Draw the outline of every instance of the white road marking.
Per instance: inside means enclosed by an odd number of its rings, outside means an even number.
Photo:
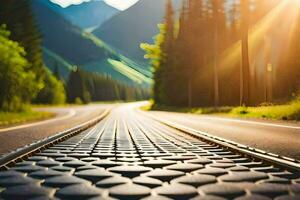
[[[300,130],[300,126],[283,125],[281,124],[272,123],[262,122],[258,122],[246,120],[238,119],[231,119],[227,118],[213,117],[201,116],[201,118],[213,120],[226,121],[230,122],[243,123],[255,125],[260,125],[265,126],[276,127],[283,128],[296,129]]]
[[[0,129],[0,133],[3,132],[5,132],[15,130],[26,128],[27,128],[40,125],[52,122],[54,122],[67,119],[73,117],[76,113],[77,112],[73,109],[71,109],[68,113],[68,114],[61,117],[47,120],[33,123],[26,124],[13,127],[6,128],[2,129]]]

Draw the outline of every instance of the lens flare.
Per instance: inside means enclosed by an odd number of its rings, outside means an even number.
[[[299,14],[300,8],[300,0],[283,0],[274,8],[262,19],[249,30],[249,48],[250,54],[251,68],[257,68],[257,71],[264,71],[267,64],[271,62],[275,69],[278,65],[278,57],[285,54],[293,36],[294,31]],[[233,45],[222,53],[220,60],[220,70],[224,72],[229,69],[237,65],[241,62],[241,41],[239,41]],[[269,55],[267,59],[265,55],[267,51]]]

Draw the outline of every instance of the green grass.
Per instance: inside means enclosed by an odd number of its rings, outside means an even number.
[[[160,105],[149,104],[149,105],[143,107],[140,109],[147,110],[166,111],[178,112],[183,113],[204,114],[212,114],[219,113],[219,114],[223,113],[228,113],[234,108],[232,107],[216,107],[196,108],[183,108],[175,107]]]
[[[283,105],[257,106],[259,107],[234,107],[200,108],[182,108],[163,106],[150,104],[140,109],[147,110],[154,110],[169,111],[186,113],[201,114],[209,114],[222,116],[229,117],[246,118],[261,119],[287,120],[295,120],[300,121],[300,100],[297,100],[290,103]]]
[[[226,115],[234,117],[257,118],[271,119],[282,120],[300,120],[300,101],[298,102],[293,102],[289,104],[283,105],[268,106],[252,107],[240,107],[234,108]]]
[[[21,124],[28,122],[32,122],[47,119],[53,117],[54,115],[53,113],[45,112],[27,111],[23,111],[25,112],[15,112],[17,113],[11,112],[0,112],[0,127],[4,127]]]

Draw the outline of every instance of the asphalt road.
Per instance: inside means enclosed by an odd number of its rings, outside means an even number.
[[[182,125],[220,137],[240,143],[245,145],[281,155],[295,158],[300,160],[300,123],[287,122],[264,120],[253,120],[237,119],[218,117],[197,115],[193,114],[186,114],[169,112],[151,111],[150,113],[157,118],[161,118]]]
[[[50,112],[56,113],[56,117],[48,120],[39,122],[31,123],[10,128],[0,129],[0,155],[7,153],[18,148],[22,147],[26,145],[45,138],[64,130],[69,129],[94,118],[102,113],[106,109],[113,106],[109,104],[102,104],[104,105],[96,104],[92,104],[90,105],[84,106],[62,107],[40,108],[37,110],[42,110]]]
[[[110,114],[91,129],[29,156],[15,165],[0,173],[0,199],[60,199],[64,200],[75,199],[162,199],[178,199],[182,200],[195,199],[212,199],[231,200],[262,199],[267,200],[300,199],[300,183],[299,174],[275,167],[269,164],[243,156],[213,143],[207,143],[163,124],[133,109],[138,104],[123,104],[113,109]]]
[[[167,112],[152,111],[148,113],[156,117],[173,122],[201,131],[230,140],[252,147],[285,156],[295,158],[300,160],[300,123],[294,123],[260,120],[250,120],[236,119],[188,114]],[[114,107],[118,105],[89,105],[87,106],[83,106],[67,108],[45,108],[41,110],[51,111],[57,113],[56,118],[42,122],[39,122],[27,125],[20,126],[10,129],[0,129],[0,154],[8,153],[13,150],[36,141],[47,137],[56,133],[73,127],[89,120],[95,117],[101,113],[107,108]],[[143,103],[130,103],[125,106],[127,109],[132,111]]]

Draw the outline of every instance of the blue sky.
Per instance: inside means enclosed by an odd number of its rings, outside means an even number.
[[[118,8],[116,9],[124,10],[136,3],[136,2],[140,0],[104,0],[106,3],[112,6]],[[60,5],[63,7],[66,7],[72,4],[80,4],[80,3],[89,1],[91,0],[51,0],[51,1]]]

